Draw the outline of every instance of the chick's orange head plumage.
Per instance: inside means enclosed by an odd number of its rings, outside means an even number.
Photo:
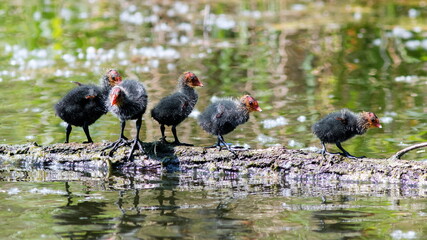
[[[382,128],[382,126],[379,119],[374,113],[370,112],[362,112],[362,114],[367,121],[368,125],[368,128]]]
[[[241,99],[242,102],[251,113],[253,111],[257,111],[261,112],[262,110],[259,106],[258,102],[251,96],[249,95],[244,95]]]
[[[202,83],[194,73],[190,72],[185,72],[184,75],[184,80],[186,84],[187,85],[191,87],[195,87],[200,86],[198,87],[203,87],[203,85]]]
[[[108,75],[109,83],[112,86],[114,86],[121,83],[122,82],[122,78],[118,71],[114,69],[110,69],[107,74]]]

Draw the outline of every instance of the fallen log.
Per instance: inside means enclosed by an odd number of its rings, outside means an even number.
[[[106,177],[114,171],[129,174],[146,171],[203,171],[207,173],[229,173],[238,175],[265,178],[280,178],[296,180],[315,179],[322,181],[340,181],[374,183],[422,185],[427,185],[427,162],[403,160],[375,159],[366,158],[362,159],[351,159],[336,155],[328,155],[324,158],[321,154],[300,150],[287,149],[283,147],[273,147],[269,148],[237,151],[235,155],[226,150],[219,151],[213,148],[174,146],[153,142],[155,143],[144,143],[145,154],[136,153],[134,161],[128,162],[124,161],[130,148],[125,146],[116,151],[113,157],[105,156],[102,149],[110,143],[83,144],[71,143],[40,146],[35,143],[20,145],[0,145],[0,169],[29,169],[33,168],[68,170],[84,172],[99,171]]]

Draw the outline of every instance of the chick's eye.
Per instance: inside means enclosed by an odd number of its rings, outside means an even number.
[[[253,105],[253,101],[249,101],[249,104],[252,105]]]

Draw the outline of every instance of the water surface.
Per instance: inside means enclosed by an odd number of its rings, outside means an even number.
[[[426,233],[427,204],[425,200],[426,191],[422,189],[392,185],[333,183],[309,179],[297,181],[278,178],[258,179],[237,177],[232,174],[220,174],[145,173],[129,176],[111,175],[107,180],[73,172],[59,171],[52,172],[44,170],[42,175],[40,171],[2,172],[0,176],[4,181],[0,182],[0,216],[3,220],[0,237],[6,239],[207,239],[406,239],[423,239]]]
[[[43,144],[62,142],[64,138],[64,123],[54,114],[53,105],[74,86],[70,81],[96,84],[108,68],[118,68],[126,77],[139,79],[148,87],[150,109],[162,98],[174,90],[177,78],[182,71],[194,71],[206,86],[198,90],[200,97],[193,116],[200,112],[216,97],[238,97],[246,92],[253,94],[260,102],[263,112],[253,114],[249,122],[225,138],[232,143],[259,148],[278,144],[293,148],[319,147],[318,141],[310,132],[310,126],[321,117],[332,111],[347,107],[354,111],[373,111],[381,118],[384,128],[371,130],[365,135],[344,144],[349,151],[357,155],[368,155],[374,157],[386,157],[408,144],[426,140],[426,88],[425,65],[427,45],[424,17],[426,13],[422,1],[402,2],[373,2],[365,6],[364,2],[345,3],[276,1],[220,2],[213,3],[145,1],[141,3],[127,2],[120,4],[99,0],[68,3],[58,1],[22,3],[3,3],[1,7],[5,20],[2,24],[3,34],[0,40],[1,65],[0,86],[5,90],[2,97],[0,130],[2,143],[13,144],[34,141]],[[178,131],[183,141],[208,146],[216,140],[200,129],[194,116],[181,124]],[[117,138],[119,126],[117,119],[108,114],[90,128],[95,141],[110,141]],[[160,136],[159,125],[146,113],[142,134],[145,141],[157,141]],[[81,130],[75,127],[70,140],[80,142],[86,139]],[[134,134],[134,127],[132,122],[126,130]]]

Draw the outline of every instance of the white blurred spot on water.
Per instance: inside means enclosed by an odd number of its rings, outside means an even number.
[[[30,189],[29,192],[33,194],[44,194],[42,195],[51,194],[60,195],[64,195],[67,193],[64,191],[58,190],[54,190],[46,188],[40,188],[42,189],[34,188],[32,189]]]
[[[127,10],[132,13],[136,11],[137,9],[136,5],[130,5]]]
[[[415,18],[419,16],[420,14],[420,12],[416,9],[411,8],[408,12],[408,16],[411,18]]]
[[[419,40],[410,40],[406,42],[405,45],[408,49],[413,50],[415,50],[419,48],[420,46],[421,48],[421,41]]]
[[[28,81],[32,79],[30,76],[21,76],[17,78],[19,79],[17,80],[22,81]]]
[[[87,19],[89,15],[87,12],[80,12],[78,17],[81,19]]]
[[[422,40],[421,45],[421,47],[425,50],[427,50],[427,39],[423,39],[425,40]]]
[[[162,23],[155,25],[156,26],[152,29],[157,32],[163,32],[161,31],[167,32],[172,31],[172,28],[166,23],[162,22]]]
[[[143,66],[142,68],[142,72],[149,72],[150,70],[151,69],[147,66]]]
[[[390,234],[393,239],[416,239],[417,237],[417,233],[414,231],[409,231],[405,232],[401,230],[395,230]]]
[[[72,76],[73,74],[73,72],[69,70],[65,70],[57,69],[54,74],[57,77],[65,77],[67,78]]]
[[[264,144],[267,143],[276,142],[277,140],[276,138],[262,134],[259,134],[257,137],[257,141]]]
[[[381,117],[380,120],[381,123],[387,123],[385,124],[390,123],[393,121],[393,118],[389,116],[383,116],[385,117]]]
[[[359,11],[358,11],[353,14],[353,18],[358,21],[362,19],[362,13]]]
[[[86,59],[90,60],[91,59],[95,59],[96,55],[96,49],[92,46],[91,46],[87,48],[86,51]]]
[[[151,60],[147,63],[151,66],[150,67],[154,68],[158,68],[160,64],[159,60],[157,59],[153,59]]]
[[[199,110],[195,109],[192,109],[194,110],[190,113],[189,117],[196,119],[198,118],[201,113]]]
[[[119,59],[123,59],[127,58],[127,54],[125,52],[121,51],[120,50],[117,54],[117,56]],[[112,59],[112,57],[114,54],[113,52],[109,51],[108,54],[108,55],[112,56],[107,58],[109,59]]]
[[[227,30],[235,27],[236,23],[232,18],[226,15],[222,14],[219,14],[215,20],[215,24],[218,28]]]
[[[193,28],[191,24],[187,23],[183,22],[185,23],[180,23],[177,27],[177,29],[181,31],[185,31],[189,32],[193,30]]]
[[[409,75],[411,76],[401,76],[395,77],[395,81],[397,82],[414,83],[421,82],[421,80],[426,80],[427,78],[427,77],[422,77],[414,75]]]
[[[176,69],[176,65],[172,63],[168,63],[167,65],[167,69],[170,71],[175,70]]]
[[[60,12],[60,15],[63,19],[67,21],[71,20],[73,13],[70,9],[66,8],[62,8]]]
[[[189,5],[185,3],[181,2],[175,2],[173,6],[174,10],[179,14],[184,15],[188,13],[189,11]]]
[[[306,9],[307,8],[306,5],[300,4],[294,4],[291,6],[291,10],[296,11],[302,11]]]
[[[185,44],[189,43],[190,39],[186,36],[180,36],[179,40],[180,44]]]
[[[75,62],[76,61],[76,57],[72,55],[67,53],[68,54],[64,54],[62,57],[64,61],[70,64]]]
[[[17,194],[21,192],[18,188],[14,187],[15,188],[11,188],[7,190],[7,194],[12,195],[13,195]]]
[[[384,113],[384,115],[393,116],[394,117],[398,115],[396,112],[388,112],[388,111]]]
[[[130,23],[137,25],[140,25],[144,23],[144,22],[148,22],[148,19],[145,19],[141,12],[137,12],[137,8],[135,5],[131,5],[121,13],[119,17],[120,19],[120,21]]]
[[[380,46],[382,42],[381,39],[376,39],[373,41],[373,45],[378,46]]]
[[[217,43],[217,47],[222,48],[227,48],[232,47],[232,44],[230,42],[226,41],[222,41],[222,42]]]
[[[400,143],[396,145],[404,147],[411,145],[403,142],[400,142]]]
[[[244,10],[246,11],[242,11],[242,14],[243,16],[252,18],[257,19],[261,18],[262,15],[260,11],[252,11]]]
[[[398,27],[394,27],[392,31],[392,34],[396,37],[404,39],[408,39],[412,37],[413,36],[412,32],[409,31],[401,27],[397,26]]]
[[[304,144],[295,140],[291,139],[293,140],[289,140],[288,142],[288,146],[292,147],[301,148],[305,145]]]
[[[34,11],[33,18],[35,21],[40,21],[41,19],[41,15],[42,17],[41,12],[37,11],[35,13]]]
[[[305,122],[306,121],[306,117],[302,115],[298,117],[297,120],[297,121],[301,122]]]
[[[318,152],[322,149],[314,146],[309,146],[311,147],[304,148],[300,149],[304,151],[314,152]]]
[[[420,33],[423,29],[419,26],[415,26],[415,28],[414,26],[412,30],[417,33]]]
[[[280,116],[275,119],[267,119],[260,122],[263,124],[264,128],[269,129],[280,126],[283,126],[289,124],[289,120],[288,120],[282,116]]]
[[[24,137],[28,140],[34,140],[35,138],[35,136],[33,135],[28,135]]]

